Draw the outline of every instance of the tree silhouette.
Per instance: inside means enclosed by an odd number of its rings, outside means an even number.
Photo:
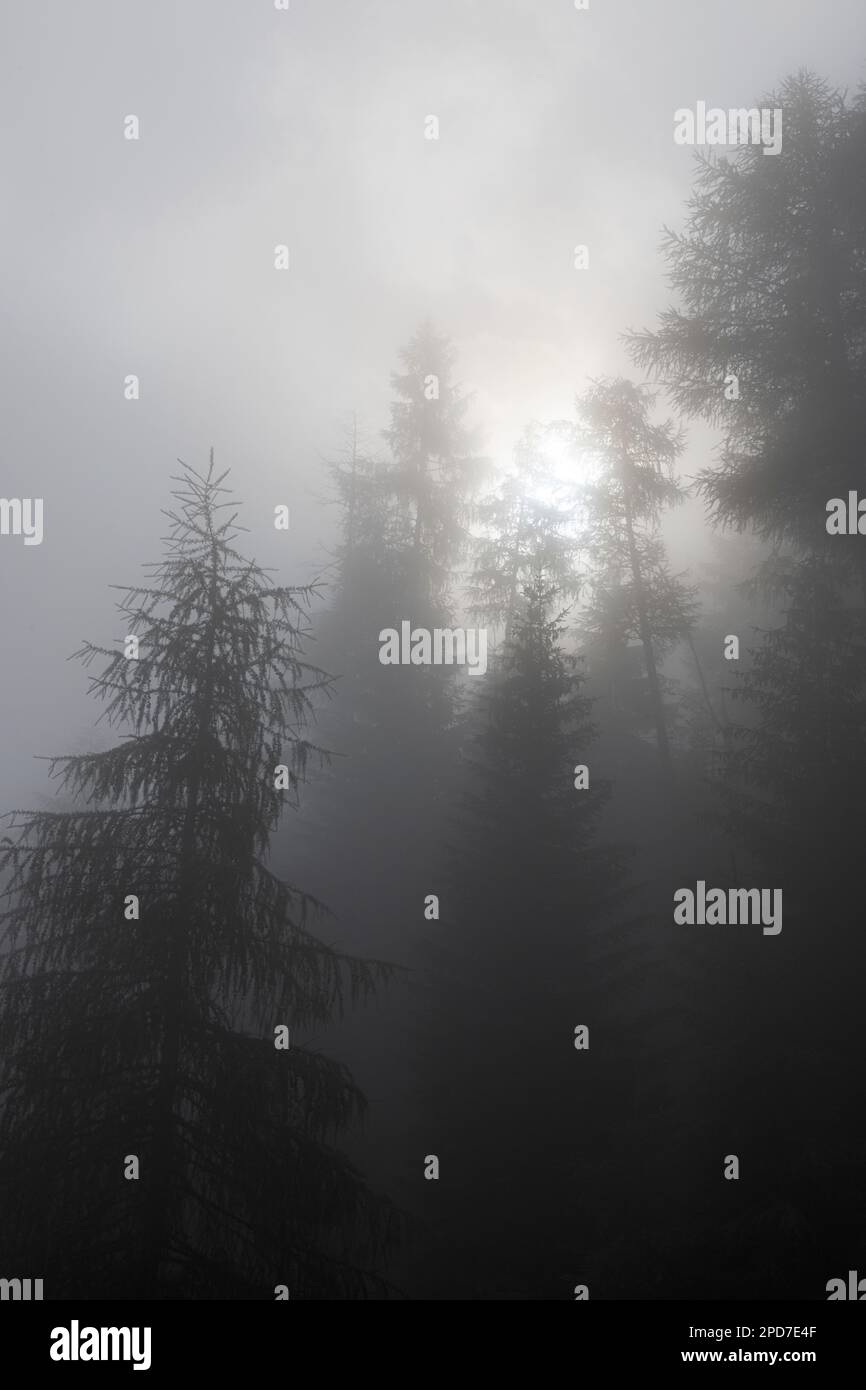
[[[596,382],[578,402],[578,424],[574,440],[596,462],[598,478],[581,489],[588,535],[588,552],[595,565],[588,582],[588,598],[580,623],[586,640],[603,648],[622,648],[630,638],[640,641],[661,767],[667,783],[672,784],[673,772],[668,726],[658,665],[663,653],[687,634],[695,615],[692,590],[670,572],[658,524],[663,509],[680,501],[684,494],[672,475],[672,465],[682,449],[682,439],[670,420],[658,425],[651,422],[648,413],[655,397],[623,378]]]
[[[866,200],[862,172],[866,158],[866,101],[862,95],[853,102],[815,76],[803,71],[761,100],[760,106],[784,109],[784,151],[780,158],[765,158],[761,146],[742,145],[732,157],[701,156],[684,232],[666,230],[662,249],[681,305],[663,313],[658,330],[627,334],[634,359],[667,385],[679,409],[722,427],[725,436],[720,461],[700,474],[700,486],[715,518],[739,526],[751,526],[766,538],[806,545],[825,544],[825,504],[831,496],[845,496],[861,476],[866,422]],[[855,540],[834,545],[833,557],[859,565],[862,557]],[[725,382],[730,373],[738,377],[738,399],[726,398]]]
[[[293,1297],[364,1297],[382,1289],[374,1265],[395,1229],[387,1208],[332,1142],[363,1113],[364,1101],[345,1067],[298,1043],[297,1034],[323,1024],[386,977],[386,967],[336,953],[309,931],[321,905],[270,872],[267,845],[287,801],[294,806],[310,758],[322,753],[303,733],[313,698],[330,680],[303,658],[309,590],[281,587],[236,549],[236,514],[211,458],[206,474],[183,464],[163,557],[142,585],[124,589],[118,606],[139,657],[86,642],[77,654],[87,666],[102,663],[90,686],[111,725],[128,730],[122,741],[106,751],[50,759],[50,771],[82,810],[14,814],[0,859],[7,872],[0,1028],[3,1119],[0,1171],[6,1202],[4,1241],[7,1261],[45,1273],[47,1297],[272,1298],[279,1284]],[[124,1179],[133,1154],[141,1165],[138,1181]],[[289,1028],[289,1049],[276,1046],[280,1026]]]
[[[745,1007],[740,1027],[741,1055],[748,1060],[762,1053],[764,1068],[748,1115],[731,1074],[724,1104],[759,1136],[773,1134],[774,1153],[798,1143],[793,1115],[806,1106],[822,1148],[788,1185],[786,1225],[779,1224],[767,1182],[761,1224],[774,1232],[776,1288],[811,1277],[810,1250],[841,1250],[861,1229],[855,1176],[866,1152],[860,1085],[847,1064],[860,1032],[861,895],[855,829],[863,779],[864,619],[866,560],[861,538],[826,535],[826,503],[861,485],[866,428],[866,102],[862,93],[852,101],[809,72],[800,72],[759,104],[784,108],[784,152],[767,160],[759,147],[742,147],[730,158],[700,158],[685,231],[665,235],[664,250],[679,304],[663,314],[657,331],[628,335],[634,359],[668,387],[680,408],[723,429],[720,458],[701,472],[699,483],[714,522],[753,532],[773,547],[758,568],[751,591],[781,605],[780,621],[763,631],[744,665],[732,673],[732,716],[717,782],[722,820],[736,848],[739,880],[771,882],[784,888],[787,958],[761,958],[750,1022]],[[805,996],[818,1045],[795,1046]],[[769,1037],[789,1039],[784,1055],[768,1046]],[[727,1259],[742,1239],[745,1223],[737,1228]]]
[[[574,769],[584,759],[593,733],[576,663],[560,646],[564,629],[555,587],[537,575],[524,584],[510,639],[486,678],[470,721],[463,759],[463,792],[451,826],[450,862],[440,920],[429,934],[420,1002],[426,1028],[421,1032],[418,1087],[425,1101],[421,1142],[442,1160],[441,1181],[429,1185],[428,1213],[435,1208],[419,1296],[505,1298],[565,1297],[576,1248],[584,1248],[591,1225],[588,1203],[574,1189],[583,1137],[595,1118],[574,1067],[573,1033],[584,1012],[595,1017],[586,970],[590,927],[610,891],[613,855],[591,845],[605,791],[600,781],[576,791]]]
[[[502,481],[497,491],[482,498],[475,506],[474,515],[483,532],[474,542],[474,566],[466,592],[470,613],[495,625],[504,624],[503,639],[507,643],[523,598],[523,585],[543,572],[564,598],[575,598],[580,585],[574,572],[578,543],[568,531],[570,512],[551,497],[557,487],[544,452],[546,429],[535,421],[525,429],[514,452],[514,469]]]
[[[340,677],[333,702],[322,718],[332,746],[341,756],[315,796],[343,872],[355,876],[353,917],[383,923],[390,913],[381,896],[405,872],[408,894],[411,862],[428,868],[453,756],[453,729],[458,699],[454,667],[382,666],[379,633],[407,621],[427,630],[451,625],[454,569],[468,541],[466,526],[472,489],[483,465],[471,452],[472,433],[463,421],[468,402],[453,381],[454,352],[447,340],[424,323],[401,353],[403,371],[392,374],[394,392],[386,438],[391,456],[378,460],[351,435],[343,459],[330,468],[342,525],[328,607],[318,618],[317,633],[325,658]],[[411,822],[407,815],[407,766],[423,795],[412,797]],[[394,908],[395,931],[404,940],[405,901]],[[376,817],[367,814],[371,799],[376,804]]]
[[[467,543],[466,519],[469,500],[483,473],[486,462],[473,453],[474,437],[464,420],[469,402],[453,379],[455,351],[447,339],[425,321],[401,353],[403,371],[391,374],[394,397],[390,409],[390,424],[384,433],[393,457],[388,473],[394,495],[404,512],[407,535],[407,590],[416,603],[447,603],[450,576]]]

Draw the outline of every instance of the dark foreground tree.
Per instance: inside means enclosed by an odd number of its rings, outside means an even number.
[[[119,652],[86,643],[77,656],[104,665],[90,683],[110,722],[129,731],[121,743],[106,751],[50,759],[52,772],[83,809],[14,815],[0,858],[6,873],[1,986],[2,1122],[0,1149],[4,1267],[44,1276],[47,1298],[273,1298],[280,1284],[294,1297],[357,1298],[381,1292],[375,1264],[394,1231],[389,1208],[371,1193],[333,1139],[361,1115],[364,1103],[346,1068],[297,1043],[299,1031],[323,1024],[388,973],[383,966],[337,954],[309,933],[318,904],[272,874],[267,865],[268,840],[287,802],[294,803],[313,747],[302,735],[313,697],[329,680],[302,657],[309,590],[275,587],[266,573],[235,550],[235,514],[212,460],[204,477],[185,464],[164,555],[143,586],[125,589],[119,606],[128,634]]]
[[[857,843],[864,771],[864,601],[866,574],[862,537],[827,535],[827,502],[861,486],[866,428],[866,103],[862,92],[852,101],[810,73],[799,73],[758,104],[784,110],[784,154],[767,160],[758,146],[743,146],[729,156],[701,158],[684,231],[665,236],[664,250],[678,302],[663,315],[658,330],[630,335],[634,359],[668,387],[680,409],[723,429],[720,457],[701,473],[700,487],[713,519],[780,547],[760,565],[758,592],[781,604],[781,616],[753,645],[748,666],[731,669],[730,727],[717,787],[732,848],[729,871],[733,882],[772,884],[784,892],[784,927],[776,951],[756,951],[747,975],[737,951],[716,978],[721,1020],[736,1017],[736,1034],[714,1087],[714,1149],[735,1126],[755,1177],[736,1216],[728,1202],[727,1230],[706,1220],[715,1200],[707,1183],[692,1225],[695,1254],[711,1247],[717,1252],[717,1297],[822,1297],[827,1270],[864,1237],[860,1181],[866,1150],[863,1085],[850,1068],[862,1038],[862,890]],[[744,1277],[742,1251],[746,1245],[762,1254]],[[804,1116],[815,1140],[803,1142]]]

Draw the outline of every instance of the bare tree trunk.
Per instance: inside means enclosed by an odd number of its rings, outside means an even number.
[[[632,575],[638,611],[640,636],[644,652],[649,687],[657,735],[657,745],[664,779],[672,791],[674,786],[674,773],[664,709],[656,664],[648,615],[645,589],[635,537],[630,499],[628,493],[628,485],[626,481],[624,485],[626,526]]]
[[[716,728],[722,735],[726,743],[729,732],[727,723],[721,719],[715,710],[711,700],[700,660],[695,647],[691,632],[687,631],[685,635],[695,666],[703,696],[704,702]]]

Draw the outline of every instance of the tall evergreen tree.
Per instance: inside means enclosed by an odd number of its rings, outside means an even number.
[[[757,146],[741,146],[731,158],[701,157],[684,232],[666,231],[663,248],[679,303],[663,314],[657,330],[628,335],[634,358],[667,384],[680,408],[723,429],[721,458],[702,472],[699,483],[716,521],[752,531],[775,546],[757,570],[755,588],[783,603],[783,622],[764,633],[751,670],[737,682],[741,727],[726,759],[727,825],[766,850],[768,862],[806,865],[802,852],[810,835],[847,845],[856,765],[862,770],[861,740],[853,738],[844,764],[854,781],[846,782],[834,736],[854,729],[861,714],[863,676],[856,609],[866,603],[866,560],[861,537],[828,536],[826,503],[833,496],[845,497],[862,479],[866,426],[866,94],[852,100],[812,74],[802,71],[760,102],[784,111],[784,154],[767,160]],[[730,372],[739,378],[734,396],[722,389]],[[794,706],[790,697],[796,687],[804,693]]]
[[[694,619],[693,591],[671,573],[658,527],[663,509],[679,502],[684,494],[673,476],[673,465],[682,448],[682,437],[669,420],[655,425],[648,416],[655,397],[623,378],[596,382],[578,402],[577,444],[596,462],[597,478],[581,489],[585,511],[589,555],[594,562],[581,624],[585,638],[599,648],[622,649],[630,639],[640,642],[652,721],[663,773],[669,784],[674,779],[669,733],[659,665],[664,652],[684,636]]]
[[[610,856],[592,848],[591,837],[605,794],[601,785],[575,790],[575,765],[584,760],[592,732],[576,666],[560,645],[564,628],[554,587],[538,575],[526,579],[508,643],[479,695],[463,757],[464,781],[460,810],[452,822],[450,870],[440,920],[433,925],[428,942],[419,1090],[425,1106],[418,1141],[441,1160],[440,1182],[425,1185],[432,1235],[420,1274],[421,1296],[469,1298],[566,1297],[576,1248],[586,1249],[589,1239],[592,1181],[581,1182],[581,1143],[592,1123],[585,1104],[594,1083],[575,1074],[574,1025],[592,1014],[586,970],[588,931],[609,888]]]
[[[381,1291],[375,1264],[392,1232],[389,1212],[333,1142],[361,1114],[365,1103],[346,1068],[302,1044],[303,1033],[371,991],[386,969],[325,947],[309,929],[320,906],[268,868],[268,841],[287,803],[294,804],[310,757],[320,751],[303,735],[313,697],[330,679],[303,658],[309,590],[281,587],[236,549],[235,512],[211,457],[204,475],[184,464],[164,554],[144,584],[125,589],[118,606],[128,635],[121,651],[85,643],[78,654],[87,666],[103,664],[90,683],[110,723],[128,731],[110,750],[51,758],[51,770],[81,809],[14,815],[0,860],[8,874],[0,983],[3,1123],[0,1150],[5,1258],[11,1267],[41,1272],[48,1297],[272,1298],[279,1284],[294,1297],[352,1298]]]
[[[515,449],[513,470],[502,480],[497,491],[482,498],[473,511],[481,532],[474,545],[475,561],[466,595],[471,615],[503,628],[503,638],[507,644],[523,598],[523,585],[542,570],[563,598],[575,598],[580,587],[575,571],[578,543],[568,530],[571,512],[555,500],[556,483],[545,454],[546,429],[536,421],[526,427]]]
[[[789,562],[786,574],[777,568],[775,582],[784,606],[780,622],[763,631],[750,665],[733,687],[733,698],[746,712],[735,726],[733,744],[726,758],[724,788],[728,829],[779,879],[785,880],[800,911],[819,910],[824,876],[831,878],[840,901],[858,897],[859,857],[855,848],[860,828],[849,812],[858,804],[863,768],[861,732],[866,718],[866,617],[854,589],[840,594],[837,571],[828,557],[819,555]],[[822,878],[815,878],[811,848],[818,826],[834,829],[822,848]]]
[[[732,741],[734,721],[733,693],[734,673],[743,668],[725,657],[728,636],[737,635],[744,641],[759,618],[769,616],[769,609],[758,606],[745,575],[754,567],[756,555],[755,538],[710,532],[706,540],[712,558],[697,565],[697,577],[701,603],[700,619],[686,634],[687,653],[684,657],[686,687],[680,703],[688,728],[687,737],[698,777],[713,782],[722,770]],[[745,647],[737,662],[748,660]]]
[[[484,468],[472,451],[473,434],[465,422],[468,400],[454,381],[454,350],[448,340],[424,323],[400,355],[403,370],[393,374],[394,398],[385,435],[390,455],[382,461],[350,439],[346,456],[332,472],[341,511],[341,532],[328,611],[321,618],[318,631],[324,653],[341,678],[324,725],[341,757],[323,791],[330,825],[339,820],[345,831],[344,862],[379,886],[374,898],[360,892],[353,912],[381,922],[388,917],[379,898],[394,851],[408,833],[406,768],[411,766],[414,785],[424,792],[413,796],[412,815],[416,820],[403,867],[415,857],[429,864],[428,842],[436,839],[435,823],[445,802],[457,698],[454,668],[384,667],[380,662],[380,633],[407,620],[421,629],[449,626],[453,613],[455,568],[468,541],[467,523],[472,490]],[[376,803],[376,817],[368,816],[369,801]],[[394,921],[405,921],[401,907]]]
[[[455,350],[449,340],[437,332],[429,321],[424,323],[401,353],[402,370],[391,374],[394,397],[390,410],[390,423],[384,434],[393,456],[389,474],[394,494],[404,511],[407,534],[407,588],[413,603],[448,606],[452,573],[462,555],[469,537],[466,526],[469,501],[483,474],[485,463],[474,451],[474,434],[465,421],[469,401],[454,379]]]
[[[664,382],[682,409],[722,428],[721,457],[702,472],[700,486],[715,520],[758,535],[776,548],[757,571],[756,590],[782,604],[781,620],[766,631],[732,679],[738,716],[725,752],[721,785],[724,822],[737,849],[740,881],[773,882],[784,892],[785,952],[762,953],[750,980],[751,1005],[739,975],[727,988],[737,1007],[739,1058],[719,1088],[719,1103],[749,1135],[753,1165],[765,1175],[729,1236],[726,1260],[735,1264],[737,1244],[759,1227],[775,1266],[762,1277],[782,1294],[810,1287],[817,1260],[839,1259],[861,1229],[856,1179],[866,1154],[862,1085],[851,1076],[849,1060],[860,1033],[861,895],[853,830],[864,772],[862,725],[866,672],[863,667],[866,564],[861,538],[826,535],[826,503],[861,486],[866,438],[866,103],[862,94],[853,101],[809,73],[799,73],[759,104],[784,109],[784,151],[778,159],[764,159],[759,147],[742,147],[730,158],[701,158],[685,231],[666,234],[664,248],[679,303],[664,314],[657,331],[629,335],[635,359]],[[780,1212],[775,1171],[781,1151],[799,1155],[785,1183],[786,1209]],[[804,1152],[796,1118],[805,1113],[821,1142]],[[743,1069],[753,1072],[755,1097],[746,1111],[740,1091]],[[794,1044],[808,1015],[810,1044]]]
[[[414,858],[429,864],[428,844],[436,839],[435,825],[445,801],[457,698],[454,668],[387,667],[380,663],[380,633],[407,620],[420,629],[448,626],[452,620],[455,570],[466,545],[471,493],[484,465],[472,452],[473,433],[464,421],[469,401],[454,381],[454,350],[448,340],[424,323],[400,354],[402,370],[394,373],[389,426],[383,432],[390,454],[382,460],[350,438],[344,457],[331,470],[342,518],[330,603],[317,624],[324,657],[341,677],[323,723],[340,758],[322,786],[321,807],[331,829],[341,826],[342,861],[348,871],[365,878],[365,891],[353,891],[353,917],[384,923],[391,915],[379,900],[398,844],[404,846],[396,856],[406,870]],[[423,794],[412,797],[415,822],[408,842],[406,767]],[[403,939],[404,908],[393,913],[396,933]],[[370,800],[376,801],[376,817],[368,816]]]
[[[310,797],[320,832],[306,836],[304,881],[326,893],[348,947],[411,967],[422,926],[425,897],[438,889],[442,838],[457,765],[457,714],[461,679],[455,668],[382,665],[380,634],[409,620],[414,628],[450,627],[455,603],[455,571],[466,544],[471,492],[482,466],[472,453],[472,434],[465,421],[468,401],[454,381],[454,351],[448,342],[425,324],[401,353],[382,458],[351,437],[334,473],[342,524],[328,605],[316,622],[321,659],[337,676],[333,698],[319,719],[324,738],[336,755]],[[369,1069],[381,1098],[367,1154],[404,1208],[412,1208],[414,1189],[405,1179],[409,1161],[406,1134],[417,1104],[409,1062],[407,982],[401,973],[376,1016],[376,1028],[365,1016],[349,1023],[356,1070]],[[381,1036],[384,1018],[397,1043],[383,1059]],[[403,1273],[395,1266],[391,1275],[402,1284]]]
[[[330,568],[331,602],[318,617],[317,636],[332,667],[341,673],[339,703],[350,709],[358,702],[352,699],[353,682],[369,664],[369,656],[375,648],[368,622],[380,608],[387,608],[393,594],[399,590],[404,570],[398,558],[405,538],[404,517],[396,504],[387,465],[354,414],[343,432],[343,445],[326,463],[331,491],[326,500],[339,510],[338,535]]]
[[[440,1182],[425,1184],[420,1207],[429,1220],[428,1242],[416,1278],[417,1295],[448,1298],[570,1298],[576,1249],[586,1252],[602,1237],[596,1217],[604,1178],[588,1155],[603,1123],[603,1068],[575,1066],[574,1025],[599,1019],[598,974],[591,965],[601,914],[609,902],[617,856],[592,844],[607,788],[584,769],[593,733],[578,660],[562,647],[575,576],[564,562],[569,544],[563,524],[568,515],[531,491],[539,481],[538,433],[530,430],[522,438],[517,460],[529,464],[491,501],[471,587],[494,620],[510,617],[509,633],[463,717],[460,784],[454,799],[440,918],[428,930],[418,993],[421,1016],[417,1091],[423,1103],[416,1144],[441,1160]]]
[[[663,251],[680,303],[663,313],[658,330],[628,334],[634,359],[667,385],[679,409],[721,427],[725,438],[719,462],[703,470],[699,483],[713,514],[721,521],[754,528],[764,537],[812,546],[825,544],[826,501],[843,495],[861,479],[866,427],[866,102],[863,94],[852,102],[811,73],[801,72],[761,99],[759,106],[784,110],[783,155],[766,159],[760,145],[741,145],[731,157],[701,156],[684,231],[665,230]],[[855,541],[834,544],[832,556],[856,564],[866,582],[866,569]]]
[[[354,565],[362,565],[366,552],[374,549],[378,552],[383,545],[395,543],[398,539],[394,510],[382,504],[388,493],[384,464],[367,438],[355,412],[345,429],[343,447],[327,464],[333,494],[331,499],[341,510],[337,557],[346,572],[345,577],[348,582],[355,580]]]

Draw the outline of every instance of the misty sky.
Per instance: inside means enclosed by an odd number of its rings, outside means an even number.
[[[212,443],[243,498],[248,548],[290,580],[305,579],[321,561],[334,516],[323,508],[320,455],[337,441],[341,416],[355,408],[373,432],[384,425],[396,353],[426,314],[454,339],[487,451],[503,463],[524,422],[567,414],[589,375],[632,369],[617,335],[650,323],[669,298],[657,249],[662,223],[679,224],[692,175],[692,152],[673,144],[673,111],[696,103],[748,106],[801,65],[851,90],[866,80],[866,7],[861,0],[629,0],[592,0],[589,14],[575,11],[571,0],[294,0],[288,13],[275,11],[271,0],[7,0],[0,16],[3,300],[0,496],[45,499],[45,538],[41,547],[0,536],[0,602],[3,614],[2,746],[4,809],[49,790],[35,754],[71,751],[97,716],[80,666],[64,660],[85,637],[110,644],[123,634],[108,585],[138,580],[142,563],[159,557],[160,518],[176,457],[202,465]],[[683,472],[703,464],[708,437],[692,429]],[[290,537],[272,531],[273,506],[282,501],[293,508]],[[273,270],[273,246],[290,245],[291,271]],[[142,124],[138,143],[123,139],[123,119],[134,112]],[[126,373],[141,376],[141,400],[122,398]],[[574,271],[573,246],[590,245],[591,269]],[[425,116],[440,120],[439,142],[424,140]]]

